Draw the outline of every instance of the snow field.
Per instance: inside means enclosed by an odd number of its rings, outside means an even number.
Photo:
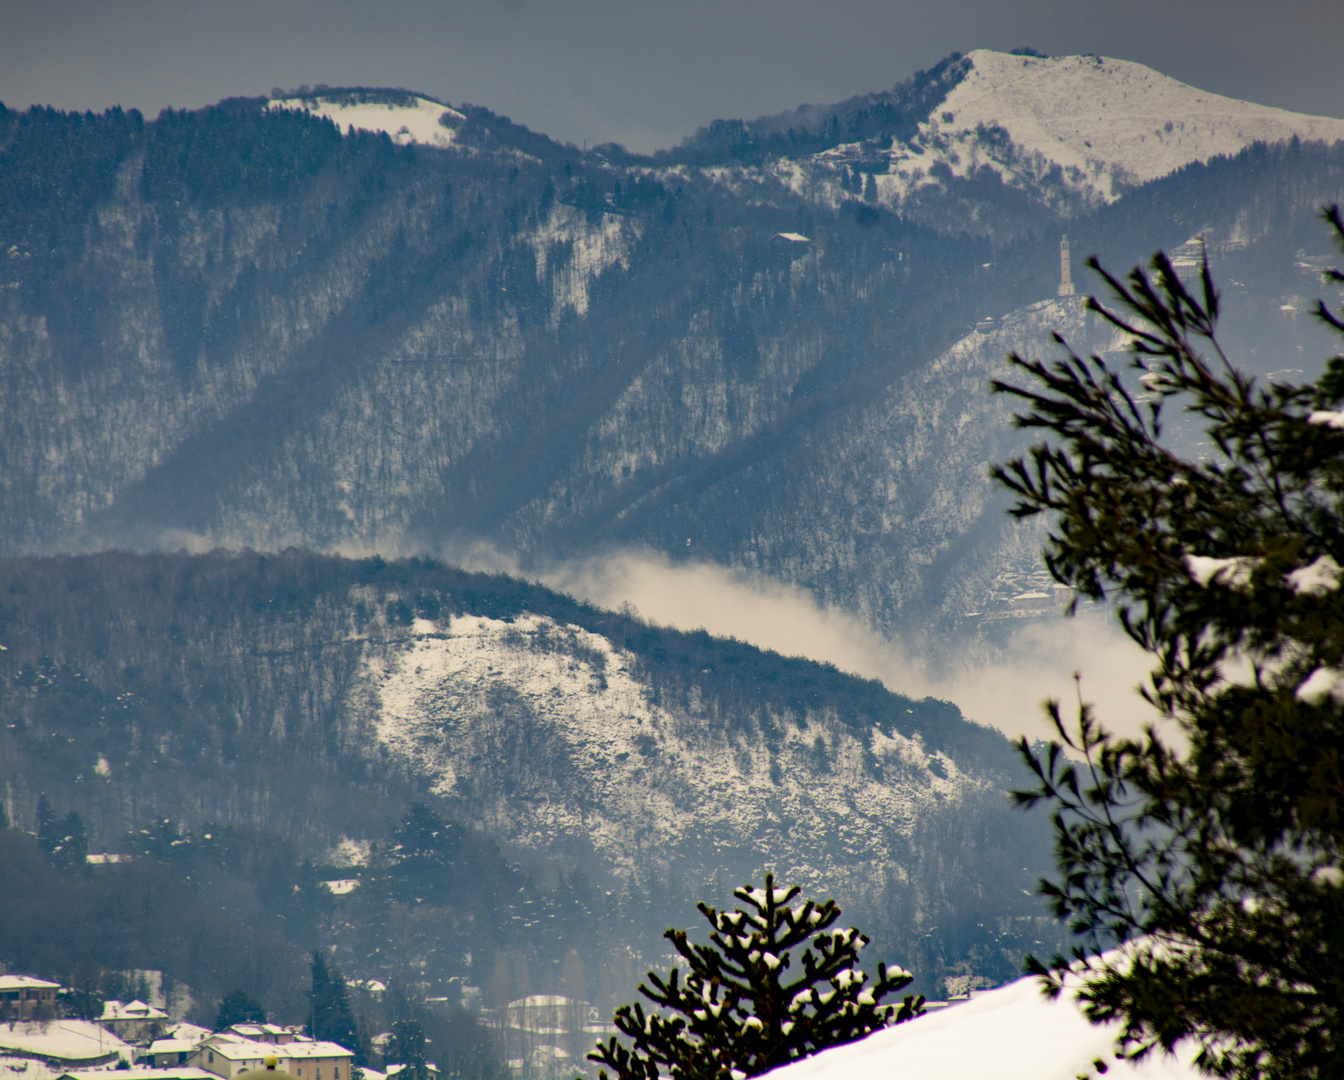
[[[466,121],[465,115],[443,104],[424,97],[414,97],[414,106],[369,102],[357,103],[347,100],[345,95],[276,99],[267,104],[268,110],[298,109],[333,121],[343,133],[350,128],[386,134],[395,142],[402,145],[413,143],[444,148],[452,146],[455,136],[455,128],[445,126],[439,121],[446,116],[453,125]]]
[[[61,1019],[47,1022],[19,1021],[0,1023],[0,1056],[10,1052],[19,1055],[31,1054],[73,1062],[89,1060],[124,1051],[126,1058],[130,1057],[131,1049],[126,1043],[97,1024],[90,1021],[70,1019]],[[13,1068],[6,1063],[5,1068]]]
[[[1024,57],[977,49],[967,55],[973,70],[950,93],[920,135],[929,140],[936,131],[962,141],[982,128],[1003,127],[1021,151],[1042,156],[1110,202],[1119,196],[1122,185],[1151,181],[1189,163],[1237,153],[1257,140],[1272,143],[1292,139],[1335,141],[1344,138],[1344,120],[1302,115],[1204,92],[1138,63],[1094,56]]]

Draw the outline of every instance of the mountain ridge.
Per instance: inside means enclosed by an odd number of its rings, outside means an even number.
[[[0,552],[238,546],[459,555],[484,542],[529,572],[613,548],[648,548],[668,558],[706,560],[794,583],[892,633],[903,618],[941,618],[982,606],[950,586],[990,578],[1018,544],[997,522],[980,467],[1008,446],[1000,415],[982,457],[934,450],[923,461],[964,460],[971,471],[949,486],[897,459],[865,412],[879,399],[930,409],[943,390],[928,384],[929,401],[900,398],[901,388],[985,321],[1021,311],[1057,289],[1059,232],[1070,231],[1077,256],[1093,251],[1118,268],[1204,233],[1216,273],[1245,284],[1227,319],[1266,357],[1272,331],[1307,349],[1308,327],[1283,313],[1307,306],[1295,252],[1315,243],[1311,213],[1344,194],[1339,149],[1291,142],[1194,163],[1071,218],[993,175],[953,176],[909,194],[899,213],[877,200],[877,175],[840,160],[823,165],[844,202],[815,201],[736,169],[623,165],[550,142],[466,105],[451,149],[409,145],[259,100],[145,121],[129,115],[68,116],[47,111],[1,114],[0,450],[11,467],[0,490]],[[937,487],[952,531],[906,529],[910,500]],[[992,348],[1035,344],[995,337]]]
[[[1007,739],[936,699],[912,700],[826,665],[765,652],[744,644],[644,624],[629,615],[595,608],[521,579],[460,571],[425,560],[350,560],[299,553],[216,553],[204,556],[123,554],[0,561],[0,795],[16,827],[33,829],[38,801],[80,814],[95,850],[120,850],[127,837],[172,853],[177,836],[254,835],[290,844],[309,863],[287,869],[321,894],[312,865],[331,865],[336,850],[378,847],[409,804],[424,802],[547,873],[617,891],[660,879],[707,891],[773,869],[843,900],[888,945],[938,940],[929,971],[961,954],[964,923],[1036,918],[1024,891],[1046,864],[1045,820],[1012,812],[1005,791],[1023,771]],[[396,957],[373,954],[378,935],[396,920],[375,905],[353,925],[333,924],[363,972],[387,974]],[[447,971],[483,983],[490,957],[473,962],[446,948]],[[639,927],[641,950],[665,928]],[[471,951],[470,926],[452,931]]]

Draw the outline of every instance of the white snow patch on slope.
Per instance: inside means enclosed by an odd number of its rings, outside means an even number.
[[[926,172],[933,160],[943,161],[962,177],[982,163],[1006,174],[1033,170],[984,141],[981,132],[996,128],[1006,131],[1016,152],[1035,162],[1036,170],[1047,163],[1060,166],[1069,185],[1088,190],[1107,202],[1118,198],[1125,186],[1150,181],[1193,162],[1235,154],[1256,141],[1273,143],[1294,138],[1332,142],[1344,138],[1344,120],[1303,115],[1233,99],[1196,89],[1138,63],[1093,56],[1025,57],[978,49],[967,55],[972,68],[923,126],[913,147],[894,146],[893,170],[922,166]]]
[[[1042,997],[1038,978],[1028,976],[1000,988],[976,994],[970,1001],[941,1009],[851,1043],[828,1050],[766,1074],[773,1080],[936,1080],[1067,1080],[1092,1074],[1093,1061],[1100,1059],[1109,1064],[1108,1078],[1143,1080],[1192,1080],[1201,1075],[1190,1062],[1193,1051],[1180,1058],[1163,1057],[1160,1052],[1137,1066],[1114,1060],[1113,1048],[1120,1025],[1092,1026],[1076,1005],[1076,981],[1053,1002]]]
[[[556,204],[545,224],[527,239],[534,251],[538,281],[544,283],[549,273],[552,285],[552,325],[557,324],[567,309],[579,316],[586,315],[590,302],[590,285],[608,268],[619,265],[628,269],[631,241],[639,236],[639,225],[630,219],[616,215],[604,215],[595,223],[590,223],[583,212],[563,204]]]
[[[655,693],[635,676],[636,660],[597,634],[531,614],[508,622],[475,616],[457,616],[446,633],[421,619],[399,653],[370,664],[364,675],[374,697],[373,723],[381,746],[497,836],[536,849],[590,844],[619,867],[628,868],[649,855],[692,850],[716,864],[722,851],[748,852],[801,885],[882,870],[896,833],[906,833],[920,812],[974,784],[944,755],[937,755],[946,779],[935,776],[921,745],[907,738],[866,732],[867,752],[885,765],[886,780],[873,776],[865,763],[865,743],[840,724],[813,723],[806,731],[786,729],[775,752],[757,738],[737,738],[727,717],[680,714],[657,703]],[[816,783],[817,738],[828,746],[826,783]],[[791,852],[798,865],[780,864],[781,852]]]
[[[332,120],[343,133],[349,128],[387,134],[398,144],[414,143],[445,148],[454,142],[456,125],[466,120],[465,115],[443,104],[424,97],[413,97],[413,104],[398,104],[370,101],[357,101],[346,95],[323,96],[279,99],[271,101],[266,108],[274,110],[295,109]],[[448,127],[440,121],[448,117]]]

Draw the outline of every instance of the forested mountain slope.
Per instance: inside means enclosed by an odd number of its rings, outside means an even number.
[[[210,851],[230,830],[282,839],[317,864],[386,843],[409,802],[426,799],[448,818],[495,840],[543,875],[580,874],[602,894],[656,881],[679,882],[664,902],[730,887],[770,867],[814,890],[840,895],[890,949],[926,949],[928,972],[964,961],[978,927],[1037,914],[1026,890],[1046,861],[1045,823],[1012,813],[1005,794],[1020,768],[1007,740],[938,700],[913,701],[826,666],[767,653],[739,643],[652,627],[511,578],[468,574],[424,561],[345,560],[290,552],[279,555],[116,555],[8,560],[0,564],[0,789],[14,822],[36,829],[39,801],[80,815],[93,850],[176,851],[179,829]],[[402,952],[386,947],[390,914],[374,912],[332,930],[359,971],[384,973]],[[651,900],[637,902],[616,942],[656,950],[668,906]],[[497,927],[457,925],[464,952],[507,941],[510,914]],[[311,904],[313,873],[282,868],[278,897]],[[323,925],[319,908],[276,924],[307,947]],[[438,979],[486,977],[445,945]],[[542,926],[524,944],[559,963],[568,947]],[[448,860],[442,888],[463,890],[476,876]]]
[[[985,467],[1010,443],[1002,411],[978,400],[976,386],[1008,346],[1036,347],[1046,329],[1074,325],[1019,313],[1056,292],[1059,232],[1120,268],[1204,231],[1219,274],[1239,283],[1248,356],[1277,336],[1293,347],[1310,331],[1295,316],[1320,282],[1295,264],[1323,249],[1313,212],[1344,193],[1344,151],[1302,142],[1203,160],[1224,142],[1184,146],[1185,168],[1102,200],[1055,199],[1017,173],[933,169],[898,204],[885,197],[895,146],[972,109],[956,103],[998,67],[1042,60],[971,54],[870,98],[744,126],[747,144],[722,127],[652,160],[562,146],[476,107],[451,108],[401,92],[350,91],[275,102],[241,99],[195,113],[75,115],[40,110],[0,114],[0,550],[13,554],[123,547],[195,550],[217,544],[458,555],[482,543],[533,569],[618,546],[741,567],[798,584],[888,630],[907,619],[964,612],[979,584],[1030,546],[1005,526],[984,481]],[[1331,134],[1328,122],[1277,114],[1234,137]],[[1149,72],[1164,109],[1195,115],[1204,106]],[[1088,90],[1137,75],[1109,61],[1084,73]],[[774,174],[825,178],[826,196]],[[972,332],[988,316],[1024,334]]]

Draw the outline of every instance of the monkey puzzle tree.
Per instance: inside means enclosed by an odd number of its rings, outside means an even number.
[[[854,928],[832,929],[841,913],[834,901],[789,903],[799,895],[800,888],[778,889],[769,874],[762,890],[748,885],[733,891],[744,907],[724,913],[703,903],[696,905],[712,927],[708,944],[691,944],[686,931],[671,929],[665,934],[688,966],[684,980],[675,966],[665,979],[651,971],[638,990],[660,1010],[647,1013],[639,1002],[618,1009],[613,1020],[630,1045],[614,1036],[588,1057],[612,1070],[618,1080],[654,1080],[664,1073],[679,1080],[720,1080],[757,1075],[826,1047],[849,1042],[882,1027],[907,1020],[922,1011],[923,997],[906,996],[900,1005],[881,1005],[881,998],[911,983],[911,974],[879,964],[875,983],[858,967],[860,951],[869,939]]]
[[[1056,702],[1047,706],[1060,737],[1038,756],[1020,746],[1039,782],[1019,800],[1053,804],[1059,877],[1041,884],[1056,913],[1086,939],[1073,956],[1029,963],[1056,990],[1069,967],[1090,967],[1081,996],[1091,1020],[1123,1022],[1119,1051],[1132,1057],[1194,1040],[1200,1066],[1217,1075],[1257,1078],[1344,1077],[1344,871],[1339,867],[1344,818],[1344,357],[1335,357],[1313,384],[1261,384],[1232,365],[1214,337],[1219,303],[1205,259],[1198,288],[1188,289],[1164,255],[1156,256],[1150,275],[1136,269],[1125,283],[1100,270],[1115,298],[1114,310],[1089,298],[1089,307],[1132,338],[1133,374],[1071,352],[1052,363],[1009,358],[1029,385],[993,384],[1026,404],[1016,423],[1048,438],[992,474],[1017,496],[1016,516],[1052,515],[1043,558],[1053,576],[1085,598],[1115,600],[1123,628],[1155,661],[1144,695],[1167,724],[1126,739],[1106,733],[1087,704],[1067,726]],[[1182,457],[1164,443],[1164,409],[1181,407],[1205,428],[1201,451]],[[1341,241],[1344,227],[1336,207],[1325,214]],[[1339,331],[1344,323],[1321,303],[1318,314]],[[1084,957],[1118,941],[1124,945],[1101,960]]]

